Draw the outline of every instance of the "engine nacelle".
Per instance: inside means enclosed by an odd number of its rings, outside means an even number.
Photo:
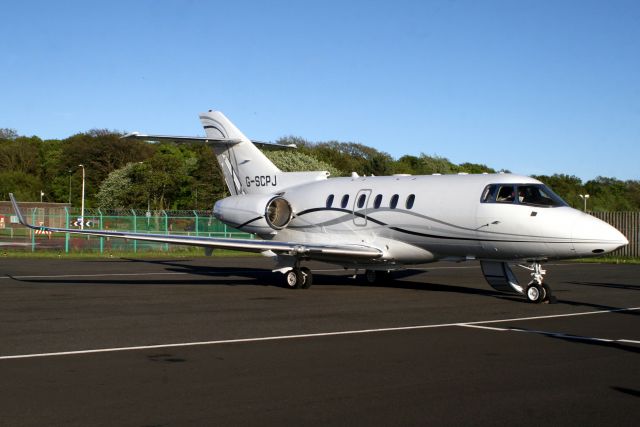
[[[272,234],[276,231],[285,228],[290,222],[293,216],[293,212],[291,206],[287,200],[280,196],[269,195],[265,194],[251,194],[247,195],[238,195],[225,198],[215,203],[213,213],[216,218],[234,227],[246,232],[261,234]]]

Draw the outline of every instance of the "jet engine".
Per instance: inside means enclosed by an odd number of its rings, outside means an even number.
[[[225,198],[215,203],[213,213],[216,218],[231,226],[246,232],[261,234],[274,234],[288,225],[293,217],[293,212],[291,206],[288,201],[281,196],[277,196],[265,194],[251,194],[247,195],[238,195]]]

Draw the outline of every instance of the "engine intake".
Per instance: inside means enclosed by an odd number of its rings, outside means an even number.
[[[269,226],[277,230],[285,228],[290,222],[292,218],[292,208],[287,200],[279,196],[270,200],[267,205],[265,211],[265,218]]]
[[[247,232],[259,234],[274,234],[274,230],[281,230],[288,226],[293,217],[293,210],[289,202],[281,196],[277,196],[264,194],[250,194],[248,195],[239,195],[228,197],[217,202],[214,207],[214,216],[229,225]]]

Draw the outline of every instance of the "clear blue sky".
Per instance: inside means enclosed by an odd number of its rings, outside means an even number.
[[[289,134],[315,141],[332,140],[360,142],[399,157],[404,154],[437,154],[457,163],[470,161],[525,174],[569,173],[588,181],[598,175],[640,180],[640,0],[565,1],[468,0],[434,1],[222,1],[135,0],[100,2],[82,1],[3,2],[0,32],[0,127],[14,128],[21,134],[60,139],[93,128],[185,135],[203,135],[197,114],[210,108],[222,110],[250,138],[273,141]]]

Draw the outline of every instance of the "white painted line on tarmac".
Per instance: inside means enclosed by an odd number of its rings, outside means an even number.
[[[424,329],[431,329],[456,326],[473,327],[486,323],[507,322],[526,320],[564,317],[640,310],[640,307],[627,308],[596,311],[555,315],[530,317],[499,320],[464,322],[424,325],[357,330],[275,336],[219,340],[151,345],[95,349],[57,352],[29,354],[0,356],[0,360],[21,359],[45,357],[77,355],[142,350],[171,348],[178,347],[187,347],[241,343],[261,342],[323,337],[388,332],[404,331]]]

